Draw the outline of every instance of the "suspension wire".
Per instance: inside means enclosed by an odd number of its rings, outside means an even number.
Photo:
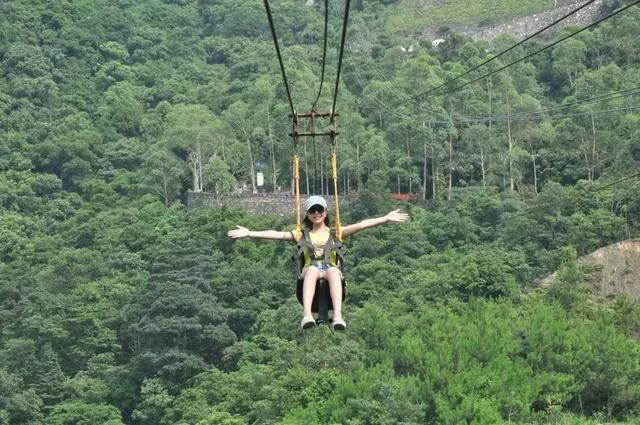
[[[510,119],[514,121],[525,122],[536,121],[545,117],[539,116],[534,116],[527,118],[517,119],[521,114],[511,114],[513,115],[496,116],[476,118],[477,117],[452,116],[453,121],[461,123],[476,123],[499,122],[503,122]],[[554,115],[547,117],[550,119],[555,119],[581,116],[589,114],[600,115],[604,115],[616,112],[634,110],[640,108],[640,105],[630,105],[622,108],[581,112],[559,115]],[[394,115],[405,120],[413,122],[423,121],[419,117],[406,115],[398,112],[392,113],[394,111],[380,101],[376,99],[378,103]],[[435,120],[431,118],[428,121],[434,124],[450,125],[450,120]],[[603,99],[607,100],[611,99]]]
[[[543,118],[538,115],[548,112],[552,112],[583,104],[602,102],[622,97],[626,97],[640,94],[640,86],[630,88],[605,94],[596,95],[589,98],[581,99],[570,103],[558,105],[534,111],[526,111],[509,115],[495,115],[487,117],[469,117],[458,114],[454,117],[454,121],[466,123],[478,123],[499,122],[514,119],[518,121],[534,121]],[[421,121],[422,119],[416,115],[406,115],[392,108],[377,97],[373,97],[373,100],[385,110],[398,118],[410,121]],[[594,113],[602,113],[620,111],[627,109],[635,109],[636,105],[625,108],[594,111]],[[550,116],[550,118],[558,118],[585,115],[583,113],[574,113],[570,114]],[[448,124],[450,121],[437,121],[429,120],[435,124]],[[358,80],[362,83],[362,79],[359,75],[356,69],[353,70]],[[522,118],[518,117],[530,117],[530,119]]]
[[[619,108],[600,110],[577,112],[560,115],[549,116],[548,119],[556,119],[578,117],[592,114],[593,115],[609,115],[614,112],[631,111],[640,108],[640,103]],[[518,119],[517,116],[511,115],[513,116],[505,116],[500,119],[491,119],[492,122],[503,122],[509,120],[513,122],[530,122],[545,119],[542,116]],[[481,123],[488,122],[488,119],[479,119],[475,120],[469,119],[460,119],[454,117],[454,121],[465,123]],[[447,122],[434,121],[434,123],[440,124]]]
[[[351,0],[346,0],[345,5],[345,9],[343,21],[342,35],[341,40],[336,78],[331,114],[330,123],[334,123],[335,115],[334,117],[336,103],[337,99],[340,76],[343,57],[349,15],[350,3]]]
[[[592,190],[590,191],[593,193],[601,191],[624,181],[629,180],[633,178],[640,178],[640,171],[639,171],[623,177],[613,182],[611,182],[600,187]]]
[[[321,77],[319,89],[318,94],[316,98],[311,107],[311,112],[313,112],[317,103],[320,98],[322,91],[325,72],[326,56],[327,47],[328,19],[329,9],[328,4],[328,0],[325,0],[324,4],[325,8],[324,27],[324,36],[323,51],[322,60]]]
[[[425,99],[431,98],[437,96],[441,96],[455,92],[473,83],[495,74],[522,61],[531,57],[564,41],[600,23],[605,20],[610,18],[639,3],[640,3],[640,0],[635,0],[635,1],[603,17],[582,28],[567,35],[554,42],[543,47],[525,56],[484,75],[448,90],[438,95],[434,95],[432,94],[425,97]]]
[[[295,115],[295,110],[293,104],[292,98],[287,79],[281,54],[272,15],[269,3],[269,0],[264,0],[265,7],[268,18],[269,24],[275,47],[286,91],[292,115]]]
[[[535,115],[548,112],[565,109],[573,106],[577,106],[596,102],[597,103],[616,99],[618,98],[640,94],[640,86],[604,94],[598,95],[583,99],[578,100],[570,103],[558,105],[536,111],[531,111],[512,114],[508,117],[513,117]],[[501,116],[495,116],[496,118]]]
[[[555,21],[532,34],[512,46],[479,64],[475,66],[463,73],[421,94],[419,94],[408,99],[410,101],[427,95],[455,81],[485,65],[502,56],[512,50],[521,45],[555,25],[568,18],[582,9],[598,0],[590,0],[582,5],[563,16]]]
[[[322,194],[318,190],[318,183],[319,185],[318,176],[318,158],[316,142],[316,138],[315,136],[307,136],[307,143],[310,137],[311,137],[313,150],[313,160],[314,174],[313,179],[312,194]],[[308,129],[310,133],[316,133],[315,121],[315,117],[312,109],[311,116],[309,120]]]
[[[457,121],[462,122],[490,122],[504,121],[510,119],[515,119],[519,121],[527,121],[527,119],[517,119],[520,117],[535,117],[531,120],[542,118],[539,115],[550,112],[560,111],[571,107],[594,103],[604,102],[624,97],[634,96],[640,93],[640,86],[606,94],[599,95],[562,105],[558,105],[551,107],[534,111],[528,111],[507,115],[495,115],[487,117],[469,117],[458,115]],[[568,114],[562,116],[577,116],[583,114],[581,111],[576,113]],[[614,111],[627,109],[621,108]],[[605,111],[592,111],[595,112],[607,112]],[[627,108],[634,108],[632,106]]]

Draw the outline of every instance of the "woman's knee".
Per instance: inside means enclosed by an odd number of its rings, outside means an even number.
[[[326,275],[328,279],[328,280],[339,281],[342,279],[342,274],[340,270],[336,267],[331,267],[326,271]]]

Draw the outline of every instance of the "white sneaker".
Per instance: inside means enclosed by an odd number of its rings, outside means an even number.
[[[305,316],[302,318],[301,325],[300,324],[301,328],[303,330],[311,329],[309,328],[315,327],[316,323],[314,318],[311,316]]]
[[[333,329],[337,331],[341,331],[346,329],[346,323],[342,318],[338,318],[333,320]]]

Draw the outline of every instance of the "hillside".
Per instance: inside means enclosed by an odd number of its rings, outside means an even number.
[[[636,301],[640,301],[640,239],[630,239],[606,246],[580,258],[579,264],[597,266],[592,269],[588,280],[592,288],[593,295],[604,298],[612,298],[621,293]],[[555,275],[548,277],[544,282],[548,283],[554,279]]]
[[[531,26],[536,26],[535,19],[546,19],[547,17],[578,6],[585,2],[572,0],[558,1],[538,0],[516,1],[477,0],[472,2],[460,0],[427,1],[413,0],[404,0],[394,7],[389,8],[389,17],[385,27],[389,32],[412,33],[417,34],[422,33],[426,36],[436,34],[444,28],[472,33],[478,30],[486,30],[491,27],[499,27],[511,25],[513,30],[513,23],[528,21]],[[595,8],[599,8],[605,0],[599,0]]]
[[[485,71],[504,66],[497,74],[437,93],[426,93],[512,44],[506,37],[487,43],[451,34],[443,49],[413,38],[424,22],[423,1],[353,1],[339,83],[336,77],[343,15],[331,5],[324,91],[320,94],[324,16],[321,1],[271,0],[272,10],[292,99],[288,99],[263,2],[242,0],[0,0],[0,425],[176,425],[475,424],[582,425],[639,423],[640,399],[640,302],[595,302],[583,289],[589,282],[575,259],[640,233],[640,37],[640,7],[633,8],[536,56],[526,56],[536,45],[519,46],[509,54],[524,60],[506,66],[512,57],[498,57]],[[265,211],[264,193],[287,193],[297,180],[304,194],[330,194],[334,164],[337,172],[341,223],[330,210],[328,225],[358,232],[345,238],[346,332],[337,332],[324,325],[301,333],[302,309],[296,299],[292,213],[260,215],[215,200],[243,192]],[[549,7],[552,1],[442,1],[437,23],[489,24]],[[337,161],[330,161],[333,147],[316,136],[292,144],[292,112],[313,110],[337,110]],[[637,249],[627,245],[604,257],[603,288],[631,287],[637,257],[613,257]],[[558,269],[562,284],[530,291],[536,281]],[[204,192],[216,195],[204,208],[189,208],[188,195],[199,199]],[[398,223],[396,209],[409,213],[411,221]],[[290,195],[272,201],[291,206]],[[316,130],[332,126],[318,120]]]
[[[485,21],[470,25],[456,24],[447,25],[450,30],[464,35],[476,40],[490,40],[502,35],[508,35],[518,39],[523,39],[558,20],[585,3],[584,1],[567,4],[525,15],[507,18],[500,22],[493,23]],[[553,27],[545,33],[543,37],[548,37],[569,25],[584,26],[596,20],[603,13],[603,1],[596,1]],[[441,35],[442,27],[431,27],[423,31],[422,35],[427,38],[437,38]]]

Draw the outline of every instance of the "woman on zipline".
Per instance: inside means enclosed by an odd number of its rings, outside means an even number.
[[[303,280],[302,296],[303,312],[301,327],[304,330],[315,326],[315,320],[312,315],[312,304],[316,289],[316,281],[323,278],[328,281],[334,313],[333,324],[334,330],[346,330],[346,324],[342,316],[341,307],[343,296],[342,273],[338,266],[338,256],[336,252],[331,252],[329,256],[325,255],[325,246],[332,241],[327,210],[327,202],[323,197],[314,195],[305,200],[304,207],[306,214],[303,222],[306,229],[302,232],[296,230],[289,232],[272,230],[252,231],[244,227],[239,226],[235,229],[228,232],[228,236],[233,239],[248,238],[290,241],[299,241],[307,232],[311,249],[305,250],[304,267],[300,276]],[[409,221],[409,214],[395,210],[382,217],[366,219],[354,224],[342,227],[339,239],[352,235],[362,230],[388,223],[400,223]]]

